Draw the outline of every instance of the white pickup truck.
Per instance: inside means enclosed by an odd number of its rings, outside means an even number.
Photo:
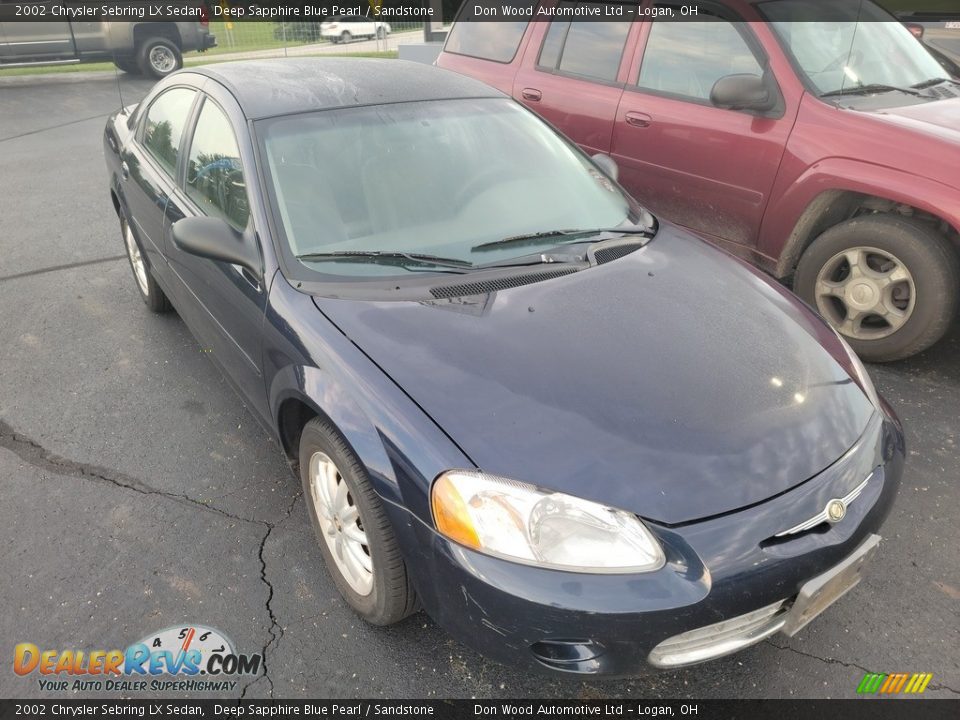
[[[53,21],[30,21],[0,22],[0,68],[59,64],[111,60],[125,72],[161,78],[182,67],[182,52],[194,50],[203,51],[216,45],[216,38],[210,34],[207,22],[119,22]]]

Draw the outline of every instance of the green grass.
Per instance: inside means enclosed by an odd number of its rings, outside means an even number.
[[[110,62],[26,67],[0,69],[0,78],[13,76],[59,74],[82,72],[108,71],[113,73],[115,66]],[[312,57],[356,57],[394,59],[398,58],[398,51],[394,50],[380,51],[325,53],[308,56]],[[229,62],[225,59],[217,59],[215,55],[211,55],[209,61],[191,63],[187,67]]]
[[[0,78],[5,77],[28,75],[53,74],[64,74],[82,72],[105,71],[113,71],[115,67],[112,62],[97,62],[95,63],[78,63],[65,65],[35,66],[0,69]]]

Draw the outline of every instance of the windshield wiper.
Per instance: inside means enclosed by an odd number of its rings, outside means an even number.
[[[827,97],[849,95],[858,95],[874,93],[894,92],[895,91],[919,97],[931,98],[930,95],[920,92],[916,89],[912,88],[907,88],[882,84],[872,83],[853,86],[848,88],[842,88],[824,93],[820,94],[820,98]]]
[[[956,81],[945,77],[936,77],[925,81],[909,86],[914,89],[925,89],[946,82],[950,82],[956,84],[960,84]]]
[[[498,240],[483,243],[473,247],[473,251],[499,248],[513,245],[538,244],[544,239],[560,237],[573,237],[578,238],[589,235],[599,235],[605,233],[634,234],[641,234],[649,237],[651,233],[651,228],[644,226],[625,226],[627,227],[585,229],[575,230],[571,229],[542,231],[533,233],[511,236]]]
[[[463,273],[473,268],[473,264],[468,261],[427,254],[377,250],[367,251],[360,250],[349,251],[309,253],[297,256],[298,260],[315,261],[365,261],[402,266],[406,266],[411,264],[441,268],[448,268]]]

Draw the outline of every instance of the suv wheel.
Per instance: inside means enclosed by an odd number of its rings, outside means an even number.
[[[340,36],[340,43],[348,43],[352,41],[352,34],[348,31],[343,31]]]
[[[144,74],[158,79],[164,77],[181,68],[183,64],[181,52],[174,42],[164,37],[152,37],[143,42],[139,48],[137,64]]]
[[[929,225],[915,220],[893,215],[871,215],[852,219],[829,229],[817,238],[804,253],[797,268],[794,289],[840,332],[862,359],[877,362],[898,360],[915,354],[931,346],[945,334],[955,317],[960,296],[960,258],[948,240]]]

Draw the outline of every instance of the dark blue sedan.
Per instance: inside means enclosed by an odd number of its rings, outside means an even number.
[[[371,624],[393,624],[421,607],[464,642],[501,661],[575,673],[635,674],[646,664],[669,668],[721,657],[780,631],[793,635],[859,581],[899,485],[905,453],[900,425],[847,345],[809,307],[756,271],[639,206],[616,184],[616,166],[608,156],[587,157],[540,119],[494,89],[440,69],[394,61],[329,58],[228,63],[178,72],[160,82],[141,104],[111,116],[104,135],[110,191],[139,292],[154,312],[175,308],[264,425],[275,433],[301,481],[321,553],[344,599]]]

